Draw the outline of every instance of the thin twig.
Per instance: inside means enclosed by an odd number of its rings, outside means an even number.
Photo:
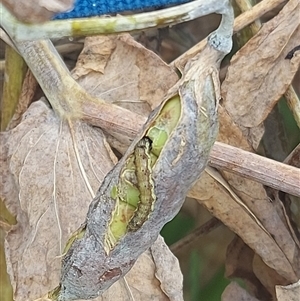
[[[201,237],[207,234],[213,230],[219,227],[222,223],[221,221],[214,217],[195,229],[189,234],[177,242],[171,245],[170,247],[171,251],[175,254],[192,243],[197,240]]]
[[[248,152],[238,148],[218,142],[214,146],[210,155],[210,166],[223,169],[235,173],[273,188],[279,190],[289,193],[296,196],[300,197],[300,169],[296,168],[292,166],[275,161],[253,153]]]

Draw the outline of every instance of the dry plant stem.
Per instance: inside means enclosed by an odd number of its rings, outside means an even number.
[[[290,85],[284,95],[286,99],[288,105],[293,114],[295,120],[299,128],[300,128],[300,101],[299,97],[295,91],[292,85]]]
[[[141,129],[147,118],[128,110],[112,104],[92,102],[88,103],[83,101],[80,107],[81,115],[81,119],[92,125],[97,126],[105,130],[114,137],[118,139],[122,136],[122,140],[128,138],[129,143],[136,136],[137,132]],[[134,128],[131,126],[134,125]]]
[[[243,13],[248,11],[252,9],[253,8],[253,4],[254,0],[235,0],[235,2],[239,7],[240,11]],[[254,35],[257,33],[261,26],[261,23],[259,19],[256,19],[250,26],[251,33]]]
[[[179,252],[184,248],[185,248],[195,241],[196,241],[201,237],[209,233],[213,230],[219,227],[222,223],[221,221],[214,217],[195,229],[189,234],[182,239],[170,246],[171,251],[175,254]]]
[[[271,187],[291,194],[300,197],[300,187],[299,183],[300,177],[300,169],[248,152],[219,142],[215,144],[211,152],[209,164],[214,167],[223,169],[243,176]]]
[[[228,0],[196,0],[184,4],[167,8],[162,10],[130,15],[131,16],[102,17],[78,19],[58,20],[42,23],[44,24],[26,24],[19,21],[0,3],[0,10],[2,14],[1,25],[8,31],[11,38],[15,40],[27,40],[51,38],[60,38],[66,36],[77,36],[101,34],[108,34],[124,32],[128,32],[172,25],[188,21],[206,15],[213,13],[223,13],[228,4]]]
[[[238,148],[216,141],[211,151],[209,165],[219,169],[226,169],[233,172],[238,175],[247,177],[249,179],[280,190],[297,196],[300,194],[299,187],[299,169],[292,166],[275,161],[255,154],[247,151],[243,151]],[[286,177],[284,179],[284,183],[282,186],[283,176],[282,171],[287,171]],[[246,165],[246,162],[251,162],[255,160],[255,164]],[[122,149],[117,147],[120,152],[123,153]],[[233,166],[231,161],[236,160]],[[266,162],[268,162],[269,166],[265,166]],[[112,145],[116,145],[115,141]],[[270,178],[270,174],[274,175]],[[234,156],[239,156],[238,158]]]
[[[257,4],[251,9],[235,18],[233,30],[235,33],[241,30],[253,22],[257,19],[261,17],[266,13],[272,10],[282,4],[286,2],[286,0],[264,0]],[[172,62],[171,65],[178,68],[179,70],[183,70],[183,68],[189,59],[195,56],[195,54],[202,50],[204,47],[206,42],[207,41],[203,40],[191,48],[182,55]]]
[[[288,1],[284,0],[264,0],[253,6],[253,8],[242,14],[235,19],[234,26],[234,33],[238,32],[239,31],[256,20],[257,19],[261,17],[268,12],[271,11],[280,5]]]
[[[51,104],[55,112],[62,117],[86,119],[91,120],[91,124],[99,127],[106,128],[108,132],[112,129],[122,135],[126,135],[133,138],[135,134],[127,125],[136,123],[140,128],[145,120],[138,124],[137,120],[141,120],[140,116],[118,106],[108,104],[101,100],[93,97],[86,92],[72,77],[50,40],[42,40],[40,41],[14,42],[38,81],[47,98]]]
[[[21,42],[15,41],[15,44],[19,51],[22,55],[36,78],[56,113],[60,116],[71,113],[73,109],[76,113],[76,98],[72,97],[70,94],[77,85],[75,81],[72,81],[70,74],[62,60],[57,53],[57,52],[50,40],[42,40],[37,42]],[[66,95],[70,96],[68,100],[66,100]]]

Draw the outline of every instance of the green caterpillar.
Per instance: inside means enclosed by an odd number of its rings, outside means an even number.
[[[140,199],[137,206],[133,216],[130,220],[127,227],[129,231],[135,231],[139,229],[143,224],[147,220],[150,213],[153,209],[156,198],[154,194],[154,184],[152,179],[151,170],[151,154],[150,156],[151,148],[151,141],[148,137],[144,137],[138,142],[134,151],[136,171],[137,183],[140,194]]]
[[[137,143],[133,151],[127,159],[120,173],[119,183],[111,188],[110,195],[116,202],[116,206],[109,224],[109,228],[105,239],[107,247],[106,248],[108,252],[116,245],[117,241],[129,231],[137,231],[145,222],[148,218],[150,213],[154,210],[156,198],[154,188],[154,183],[152,179],[152,170],[165,144],[178,121],[181,113],[180,97],[175,95],[166,102],[156,118],[151,124],[143,137]]]

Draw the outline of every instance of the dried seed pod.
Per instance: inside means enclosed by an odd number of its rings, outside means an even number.
[[[104,180],[95,198],[90,206],[83,236],[75,238],[63,260],[60,287],[53,292],[55,299],[62,301],[69,300],[94,298],[101,294],[115,282],[128,272],[140,254],[146,250],[157,238],[162,227],[176,215],[182,206],[187,192],[190,187],[198,178],[207,165],[210,151],[215,141],[218,130],[217,108],[220,95],[218,76],[219,64],[226,53],[231,50],[232,14],[227,24],[223,19],[224,28],[219,29],[209,37],[208,43],[201,53],[192,61],[182,79],[165,100],[150,116],[143,129],[133,142],[124,156]],[[114,242],[107,238],[111,235],[112,225],[116,220],[115,214],[119,209],[116,195],[124,199],[118,190],[121,181],[126,186],[126,181],[131,178],[124,177],[124,172],[132,168],[123,168],[138,156],[138,168],[142,165],[145,175],[137,178],[137,185],[140,194],[138,203],[135,211],[141,222],[129,227],[120,234]],[[172,99],[178,99],[173,103],[178,113],[176,122],[172,119],[173,128],[161,127],[161,120]],[[153,143],[157,146],[153,156],[149,156],[150,147],[142,148],[141,141],[145,143],[145,137],[149,137]],[[139,209],[139,201],[143,205]],[[142,189],[141,184],[146,185]],[[135,166],[132,170],[137,171]]]

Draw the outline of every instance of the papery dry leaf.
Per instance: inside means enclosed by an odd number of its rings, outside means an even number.
[[[158,237],[157,241],[155,243],[151,248],[151,254],[153,259],[156,266],[155,276],[158,280],[160,282],[160,286],[162,290],[170,300],[178,301],[183,300],[182,291],[183,278],[180,269],[179,263],[176,257],[172,254],[167,246],[163,241],[162,237]]]
[[[20,203],[15,199],[8,199],[7,205],[18,217],[18,224],[14,232],[8,233],[6,253],[9,271],[12,275],[12,283],[16,291],[16,300],[25,300],[40,297],[58,284],[58,277],[60,273],[60,262],[63,248],[68,237],[84,220],[87,209],[94,193],[115,160],[100,131],[79,121],[60,121],[43,101],[33,103],[26,113],[21,124],[9,132],[6,143],[8,155],[5,159],[10,159],[10,170],[15,178],[14,185],[20,185]],[[160,243],[160,250],[165,249],[165,255],[157,255],[155,264],[150,260],[141,259],[140,263],[136,269],[129,272],[125,280],[120,280],[123,284],[127,282],[127,287],[119,283],[120,290],[116,291],[115,286],[107,292],[110,299],[116,299],[116,294],[124,295],[130,291],[134,294],[142,294],[142,300],[150,300],[152,295],[163,296],[161,300],[182,300],[182,276],[178,265],[164,244]],[[153,276],[153,272],[144,272],[150,268],[157,269],[157,276]],[[106,156],[102,162],[100,157],[104,149]],[[153,54],[153,60],[160,64],[160,60]],[[161,252],[153,246],[152,251],[157,254]],[[140,55],[149,52],[143,48]],[[118,57],[123,53],[118,53],[117,61],[125,58]],[[141,282],[137,288],[137,278]],[[56,178],[55,185],[50,181]],[[171,69],[162,64],[167,71]],[[105,171],[101,172],[102,164]],[[60,206],[63,200],[65,206]],[[53,193],[54,186],[57,194]],[[141,84],[134,87],[140,88]],[[153,89],[157,88],[157,83]]]
[[[276,290],[277,300],[280,301],[299,301],[300,291],[300,279],[299,281],[293,284],[285,286],[276,286]]]
[[[299,274],[300,269],[299,254],[299,248],[297,247],[297,243],[287,227],[286,226],[286,220],[281,218],[282,214],[278,210],[277,206],[271,202],[267,194],[263,185],[228,172],[221,172],[222,176],[226,179],[228,183],[234,190],[234,191],[249,208],[272,236],[282,251],[290,263]],[[252,149],[243,135],[240,129],[234,124],[224,108],[219,107],[220,128],[218,140],[231,145],[236,146],[248,151],[252,151]],[[249,231],[245,226],[244,233]],[[249,112],[250,116],[256,112]],[[270,255],[266,254],[264,260]],[[259,250],[254,250],[259,254],[260,254]],[[240,237],[244,238],[243,235]]]
[[[231,282],[225,289],[223,293],[222,292],[221,300],[224,301],[259,301],[259,300],[252,296],[245,290],[239,286],[236,282]]]
[[[127,33],[122,35],[105,37],[101,36],[87,38],[85,44],[83,51],[79,57],[79,62],[73,72],[73,77],[91,94],[107,101],[111,103],[115,103],[140,114],[148,116],[151,110],[160,104],[168,89],[176,83],[178,79],[176,72],[169,66],[162,61],[158,56],[138,43]],[[98,57],[95,63],[94,57]]]
[[[299,44],[300,36],[300,5],[298,0],[292,0],[287,3],[279,14],[271,20],[262,26],[259,32],[242,48],[237,53],[231,60],[227,75],[222,87],[222,93],[226,110],[228,111],[235,123],[244,127],[255,127],[262,123],[278,100],[284,93],[291,82],[300,65],[300,55],[296,55],[290,60],[285,58],[289,51]]]
[[[43,101],[39,101],[32,104],[24,116],[21,124],[9,132],[7,140],[9,167],[19,191],[19,200],[11,197],[7,191],[6,205],[17,217],[18,223],[14,230],[8,233],[6,251],[8,267],[15,293],[15,300],[26,300],[40,297],[58,284],[60,272],[60,262],[64,246],[71,233],[76,230],[84,219],[89,205],[100,183],[117,160],[108,146],[100,130],[79,122],[60,121]]]
[[[182,290],[182,285],[183,279],[177,258],[174,256],[166,245],[160,236],[150,249],[141,255],[130,272],[127,275],[127,276],[114,284],[98,299],[104,301],[119,300],[117,301],[137,300],[150,301],[150,300],[173,301],[183,301]]]
[[[236,233],[256,252],[261,255],[266,263],[274,268],[281,274],[288,279],[292,279],[296,278],[295,273],[291,264],[287,259],[286,256],[274,240],[258,223],[234,198],[233,190],[231,194],[215,181],[205,172],[200,179],[189,192],[189,196],[197,198],[201,204],[207,208],[211,213],[219,219],[227,226]],[[263,199],[259,201],[263,204]],[[251,189],[250,185],[247,189]]]
[[[218,110],[219,114],[220,125],[219,128],[219,132],[217,140],[224,143],[241,148],[242,149],[253,153],[253,149],[243,134],[243,133],[239,127],[234,123],[232,118],[228,113],[223,106],[219,106]]]
[[[17,0],[19,1],[11,0],[2,0],[3,4],[19,19],[25,22],[36,23],[50,20],[53,16],[55,14],[66,11],[72,8],[74,0],[33,0],[29,1],[25,0]]]
[[[86,37],[84,41],[84,47],[77,59],[76,66],[72,73],[73,78],[77,80],[82,79],[87,75],[93,71],[97,73],[104,74],[104,71],[112,53],[116,47],[116,39],[111,36],[106,36],[103,35],[95,37]],[[87,76],[85,88],[88,89],[89,87],[94,90],[94,86],[90,85],[89,80]]]
[[[263,188],[261,184],[229,173],[222,172],[228,183],[233,188],[235,192],[243,202],[252,212],[268,232],[272,238],[274,244],[278,246],[283,253],[280,257],[284,256],[296,271],[300,271],[299,253],[299,249],[290,232],[286,227],[285,220],[281,220],[281,216],[277,211],[277,207],[271,203],[266,193],[263,195]],[[270,254],[262,255],[258,249],[256,249],[257,253],[263,256],[263,259],[266,263],[271,258]],[[274,262],[278,260],[274,258],[273,264],[278,265]],[[292,278],[286,278],[291,280]],[[270,247],[269,251],[271,251]]]
[[[276,284],[281,283],[282,285],[285,284],[289,284],[289,281],[286,280],[282,277],[274,270],[267,266],[261,259],[258,255],[255,255],[252,262],[253,270],[254,274],[255,274],[262,284],[268,291],[271,295],[272,296],[272,300],[276,300],[275,292],[275,288]]]
[[[288,280],[293,281],[296,277],[294,268],[299,269],[299,250],[296,243],[278,214],[269,199],[263,185],[228,172],[222,172],[219,181],[224,183],[221,185],[205,172],[202,176],[189,192],[188,196],[195,198],[211,212],[215,216],[236,233],[256,252],[261,256],[265,262]],[[251,148],[242,134],[241,130],[236,126],[223,108],[219,106],[220,129],[218,139],[219,141],[251,151]],[[252,214],[241,205],[243,203],[251,210]],[[227,191],[223,188],[227,186]],[[217,175],[215,179],[219,179]]]

